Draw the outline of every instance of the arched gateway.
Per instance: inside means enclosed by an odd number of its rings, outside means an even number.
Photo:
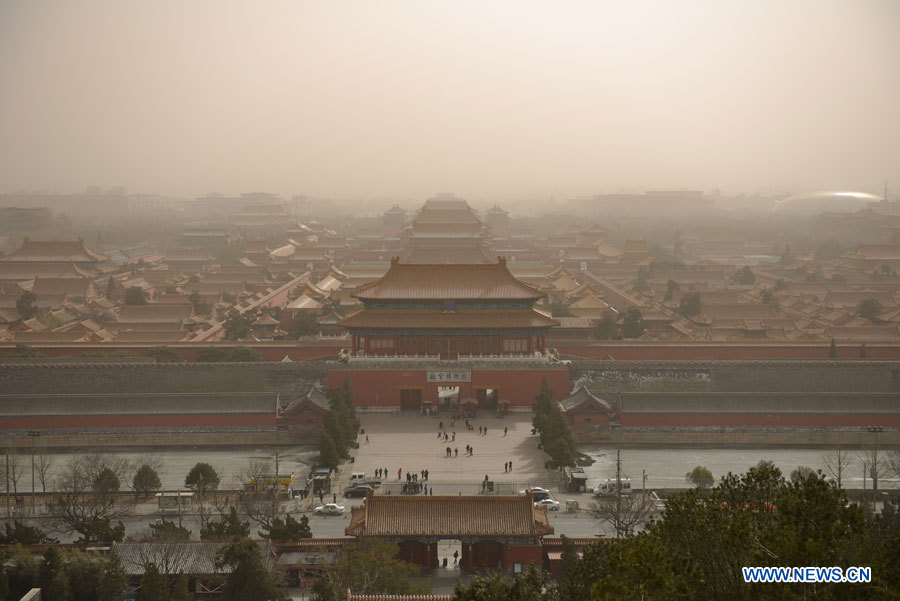
[[[473,567],[500,568],[507,571],[530,564],[542,566],[542,536],[554,534],[554,528],[550,526],[545,507],[535,507],[530,492],[523,496],[424,496],[410,497],[386,495],[375,495],[370,492],[362,506],[353,508],[351,522],[344,532],[348,535],[358,537],[377,537],[400,545],[400,558],[429,570],[438,566],[437,546],[441,540],[454,539],[462,543],[461,567],[470,571]]]

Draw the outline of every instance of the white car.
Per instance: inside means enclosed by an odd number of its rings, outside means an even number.
[[[314,513],[324,515],[339,515],[343,514],[345,507],[334,503],[329,503],[319,506],[315,507]]]
[[[560,504],[558,501],[548,498],[535,502],[534,505],[536,507],[546,507],[550,511],[558,511]]]
[[[547,489],[540,487],[533,487],[531,488],[522,490],[517,494],[524,496],[526,492],[531,491],[534,495],[535,493],[542,494],[549,494],[549,491]]]

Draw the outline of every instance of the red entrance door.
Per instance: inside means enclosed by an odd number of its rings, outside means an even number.
[[[411,390],[405,389],[400,391],[400,402],[401,410],[421,410],[421,389],[415,389]]]

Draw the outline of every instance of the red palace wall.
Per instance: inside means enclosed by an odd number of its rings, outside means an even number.
[[[593,343],[582,345],[559,342],[554,345],[560,355],[589,359],[602,360],[609,356],[616,360],[731,360],[754,359],[829,359],[829,344],[809,345],[771,344],[767,345],[749,344],[719,344],[687,343],[658,344],[642,342],[628,343]],[[874,343],[866,345],[868,359],[893,359],[900,358],[900,345],[878,345]],[[838,358],[855,359],[859,357],[860,344],[846,345],[838,344]]]
[[[684,342],[674,342],[670,344],[641,342],[604,342],[553,341],[553,345],[561,355],[600,360],[610,356],[617,360],[730,360],[753,359],[826,359],[829,355],[829,345],[825,343],[813,345],[769,344],[719,344]],[[208,346],[218,346],[229,349],[235,346],[248,346],[260,353],[265,361],[280,361],[286,356],[296,361],[322,357],[335,358],[341,348],[349,347],[350,339],[337,339],[322,342],[244,343],[221,342],[211,345],[176,343],[167,345],[189,361],[196,360],[196,349]],[[153,344],[134,345],[107,343],[79,343],[46,345],[36,342],[35,346],[46,356],[79,356],[83,353],[108,353],[123,351],[144,357],[149,349],[161,345]],[[869,359],[900,359],[900,345],[871,343],[866,345]],[[859,344],[838,344],[839,358],[856,359],[859,355]],[[12,353],[16,344],[8,343],[0,346],[0,356]]]
[[[436,404],[438,400],[438,384],[426,381],[426,370],[376,370],[330,369],[328,373],[328,388],[342,386],[345,377],[349,377],[357,406],[382,407],[396,407],[400,405],[401,389],[421,389],[422,401],[430,401]],[[529,370],[471,370],[471,382],[447,383],[442,385],[460,386],[460,400],[469,397],[475,398],[479,388],[498,388],[498,400],[507,399],[514,406],[532,406],[534,398],[540,391],[542,380],[545,376],[554,392],[554,399],[561,400],[569,394],[569,369],[534,369]]]
[[[749,427],[758,426],[819,427],[843,426],[850,427],[857,426],[861,427],[877,425],[888,427],[900,427],[900,415],[846,414],[814,414],[810,413],[780,414],[717,414],[713,413],[701,414],[630,414],[626,413],[619,416],[622,427],[642,427],[739,426]]]
[[[512,571],[515,563],[522,564],[523,567],[527,565],[534,565],[541,568],[543,561],[542,545],[518,545],[506,544],[504,550],[504,564],[507,571]]]
[[[276,418],[273,411],[272,415],[258,414],[227,414],[221,415],[205,414],[163,415],[96,415],[74,416],[32,416],[0,418],[0,430],[13,429],[47,429],[80,428],[100,429],[105,428],[140,428],[171,427],[275,426]]]

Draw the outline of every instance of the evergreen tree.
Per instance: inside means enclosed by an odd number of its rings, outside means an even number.
[[[625,338],[638,338],[643,334],[646,328],[644,322],[641,312],[637,307],[630,307],[627,311],[623,320],[622,333]]]
[[[331,438],[338,456],[342,458],[349,456],[348,448],[349,444],[349,437],[346,431],[344,422],[342,405],[338,402],[332,401],[332,407],[326,414],[324,421],[324,430],[323,434],[327,434]]]
[[[578,559],[578,555],[575,546],[569,538],[564,535],[561,535],[562,551],[560,565],[560,578],[565,578],[566,573],[574,566]]]
[[[674,311],[685,318],[690,318],[698,315],[702,312],[702,307],[699,293],[694,292],[683,296],[680,300],[679,306]]]
[[[98,590],[98,601],[125,601],[127,596],[128,582],[128,578],[117,551],[113,550],[107,556],[104,572]]]
[[[336,448],[335,442],[329,433],[326,431],[321,434],[320,443],[320,454],[318,462],[321,465],[332,469],[336,469],[340,462],[340,457]]]
[[[597,322],[594,329],[594,338],[598,340],[610,340],[621,339],[621,334],[619,333],[616,321],[613,317],[607,315]]]
[[[155,359],[157,363],[176,363],[182,361],[181,357],[177,351],[167,346],[152,347],[147,353],[147,356]]]
[[[216,565],[220,569],[226,566],[231,568],[225,583],[222,597],[223,601],[246,601],[255,600],[278,601],[289,601],[287,594],[279,588],[263,563],[258,544],[246,538],[235,538],[231,544],[218,552],[216,559]]]
[[[43,560],[40,567],[40,587],[42,590],[42,597],[49,599],[66,599],[69,594],[69,584],[63,560],[61,555],[54,547],[50,547],[43,555]]]
[[[171,597],[171,601],[193,601],[194,598],[189,591],[188,584],[188,578],[183,572],[179,572],[175,579]]]
[[[286,515],[284,521],[277,517],[273,518],[269,524],[263,525],[262,532],[260,533],[263,538],[275,541],[289,541],[312,537],[312,533],[309,525],[309,521],[306,515],[301,516],[300,521],[296,521],[292,516]]]
[[[167,601],[167,588],[166,577],[162,574],[154,563],[150,563],[145,569],[141,582],[137,597],[137,601]]]
[[[0,570],[0,601],[5,601],[9,596],[10,590],[10,586],[9,577],[5,570]]]
[[[234,507],[229,507],[229,513],[220,515],[217,520],[209,520],[201,526],[200,535],[201,540],[228,540],[236,537],[241,538],[249,537],[250,531],[250,523],[241,521]]]
[[[38,314],[38,307],[34,304],[37,300],[37,296],[32,291],[26,291],[20,295],[16,302],[16,310],[23,319],[30,319]]]
[[[185,486],[202,494],[208,491],[217,489],[220,481],[219,477],[216,471],[210,464],[203,462],[198,462],[189,472],[185,479]]]
[[[141,288],[137,286],[133,286],[128,288],[127,288],[124,301],[126,305],[144,305],[148,303],[147,293]]]
[[[150,533],[149,540],[154,541],[185,541],[190,540],[191,534],[190,530],[171,521],[162,518],[162,519],[154,523],[149,524]]]
[[[161,482],[156,470],[145,464],[138,469],[133,478],[132,487],[136,495],[143,496],[156,492],[162,487]]]

